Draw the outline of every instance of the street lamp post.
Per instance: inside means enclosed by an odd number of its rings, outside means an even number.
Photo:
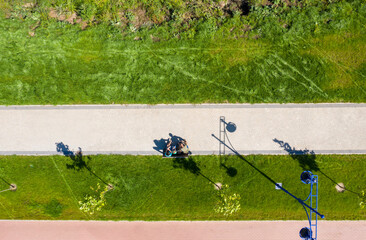
[[[318,177],[317,175],[313,175],[310,171],[303,171],[300,176],[300,180],[305,184],[310,184],[310,192],[308,196],[305,200],[301,201],[304,203],[308,201],[310,206],[309,210],[310,214],[309,214],[307,209],[304,207],[305,210],[308,218],[309,223],[309,227],[305,227],[300,230],[299,234],[302,239],[307,240],[316,240],[317,238],[317,225],[318,215],[320,215],[323,219],[325,215],[321,215],[317,212],[318,208]],[[313,213],[315,213],[315,219],[313,219]],[[315,201],[315,207],[313,206]]]
[[[228,138],[228,141],[231,147],[226,144],[225,139],[229,137],[227,137],[226,128],[229,124],[225,121],[225,117],[221,115],[220,120],[220,126],[219,139],[213,134],[211,135],[219,141],[219,155],[225,155],[225,148],[227,148],[241,158],[258,171],[271,182],[279,189],[286,193],[298,201],[303,207],[307,215],[309,223],[309,228],[305,227],[301,229],[299,235],[304,240],[317,240],[317,223],[318,215],[322,218],[326,217],[318,212],[318,176],[313,174],[309,171],[303,171],[300,177],[301,181],[305,184],[310,184],[310,192],[307,199],[303,200],[299,198],[292,194],[284,188],[262,172],[253,165],[244,159],[234,148]],[[236,130],[236,126],[234,123],[232,128],[234,130],[232,132]],[[313,204],[315,198],[315,208]],[[315,215],[315,219],[313,221],[313,215]],[[309,204],[305,203],[310,200]],[[315,193],[314,192],[314,187],[316,188]],[[313,239],[313,232],[315,236]],[[309,209],[310,215],[308,212]]]

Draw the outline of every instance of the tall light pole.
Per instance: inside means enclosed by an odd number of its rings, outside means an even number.
[[[302,205],[306,212],[309,222],[309,228],[302,228],[300,231],[300,237],[305,240],[317,240],[317,219],[318,215],[322,218],[326,217],[318,212],[318,176],[314,175],[309,171],[304,171],[300,177],[301,181],[305,184],[310,184],[310,193],[307,199],[303,200],[297,197],[284,188],[256,167],[251,163],[246,160],[243,156],[238,153],[232,145],[229,139],[228,140],[230,146],[226,145],[225,139],[228,138],[225,128],[225,117],[221,115],[220,120],[220,130],[219,134],[220,138],[217,138],[213,133],[212,135],[215,139],[219,141],[219,155],[225,155],[225,148],[227,148],[237,155],[240,158],[246,162],[260,173],[271,182],[279,189],[286,193],[290,196],[298,201]],[[315,213],[315,223],[313,223],[312,217],[312,213]],[[313,197],[316,201],[315,209],[313,206]],[[316,193],[313,195],[313,191],[314,185],[316,188]],[[304,203],[310,200],[310,204]],[[315,239],[312,236],[315,231]],[[310,216],[309,214],[307,208],[310,212]],[[234,132],[236,129],[235,125]]]
[[[302,228],[299,233],[300,237],[305,240],[316,240],[317,238],[317,226],[318,212],[317,212],[318,208],[318,177],[317,175],[313,175],[310,171],[303,171],[300,176],[300,180],[305,184],[310,184],[310,192],[308,196],[303,202],[305,202],[309,201],[310,208],[309,209],[310,215],[307,210],[304,206],[308,219],[309,223],[309,228],[307,227]],[[316,213],[315,215],[315,219],[313,219],[313,213]],[[324,218],[324,215],[319,215],[323,218]],[[313,206],[315,201],[315,207]]]

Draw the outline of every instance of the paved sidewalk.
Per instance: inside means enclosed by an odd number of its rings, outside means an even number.
[[[7,240],[100,240],[115,240],[119,239],[128,240],[140,240],[144,239],[151,240],[289,240],[300,239],[299,234],[300,229],[307,226],[308,222],[304,221],[217,221],[202,222],[200,221],[192,222],[128,222],[124,221],[120,222],[102,221],[98,222],[94,221],[0,221],[0,240]],[[366,221],[319,221],[318,226],[318,240],[361,240],[365,239],[366,233]]]
[[[40,106],[0,106],[0,154],[6,155],[11,154],[31,155],[36,154],[59,154],[56,150],[56,143],[62,143],[69,146],[71,150],[76,150],[80,146],[85,154],[161,154],[157,151],[163,147],[163,139],[167,139],[170,133],[186,139],[193,154],[218,154],[219,148],[219,142],[211,134],[219,135],[219,122],[220,116],[225,116],[226,122],[233,122],[236,126],[236,132],[227,132],[230,141],[237,151],[243,154],[287,154],[274,139],[287,143],[291,149],[300,150],[309,149],[319,154],[334,153],[344,154],[357,153],[366,153],[366,104],[257,104],[253,105],[243,104],[204,104],[200,105],[98,105]]]

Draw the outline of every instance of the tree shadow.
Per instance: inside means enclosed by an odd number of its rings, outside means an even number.
[[[279,140],[275,138],[273,141],[279,144],[285,151],[289,153],[289,154],[293,159],[298,161],[300,166],[303,170],[306,170],[320,172],[322,175],[335,184],[339,187],[352,193],[359,195],[360,194],[353,191],[341,186],[333,179],[321,170],[315,160],[316,159],[316,155],[314,151],[306,150],[308,149],[302,150],[296,150],[295,147],[290,147],[289,143]]]
[[[66,165],[67,169],[71,169],[73,170],[80,171],[84,169],[88,170],[88,171],[102,182],[107,185],[109,185],[109,184],[96,174],[94,173],[88,163],[91,159],[91,157],[89,156],[85,157],[82,152],[82,148],[78,147],[78,151],[74,152],[70,150],[68,145],[66,145],[62,142],[58,142],[60,143],[56,143],[56,148],[57,152],[61,152],[64,156],[68,157],[73,161],[70,163],[66,163]]]
[[[211,183],[215,185],[218,189],[222,188],[219,186],[213,181],[203,174],[202,174],[201,170],[198,166],[196,162],[194,161],[192,157],[188,157],[188,159],[186,158],[174,158],[173,161],[173,167],[176,168],[180,168],[184,170],[186,170],[197,176],[199,176],[199,175],[203,177]]]
[[[298,161],[298,162],[300,166],[303,170],[316,171],[320,171],[318,165],[315,160],[316,158],[315,152],[307,149],[303,150],[298,150],[293,147],[290,146],[289,143],[279,140],[275,138],[273,141],[279,144],[294,160]]]

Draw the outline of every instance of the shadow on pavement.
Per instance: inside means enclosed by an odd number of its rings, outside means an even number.
[[[155,150],[161,153],[162,154],[164,153],[168,140],[169,139],[165,139],[161,138],[160,140],[155,139],[154,141],[155,145],[153,148]]]
[[[171,145],[174,146],[179,145],[177,144],[184,140],[182,137],[175,135],[174,135],[171,133],[169,133],[169,138],[165,139],[164,138],[156,139],[154,141],[155,146],[153,146],[153,149],[157,151],[162,154],[167,150],[167,145],[170,137],[171,141]],[[187,157],[185,156],[184,156],[182,157]]]
[[[154,145],[153,149],[163,154],[166,149],[167,143],[168,143],[168,139],[161,138],[160,140],[156,139],[154,140],[155,146]],[[169,133],[169,137],[171,138],[172,144],[173,145],[177,145],[180,141],[185,140],[179,136],[175,135],[174,135],[171,133]]]

